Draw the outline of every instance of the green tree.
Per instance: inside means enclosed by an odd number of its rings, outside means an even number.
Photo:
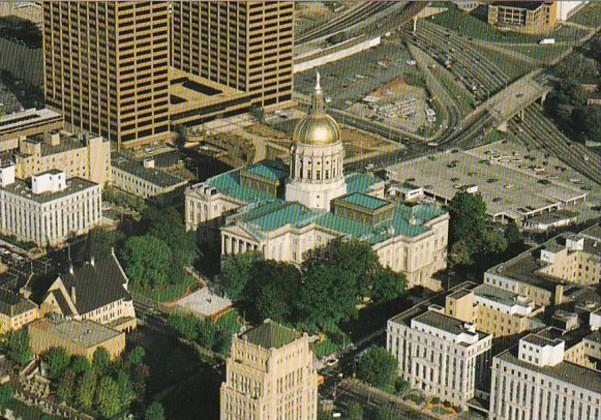
[[[351,277],[348,281],[357,285],[353,288],[358,295],[365,296],[369,296],[372,288],[374,276],[381,267],[378,257],[373,249],[367,242],[355,240],[336,239],[327,243],[325,246],[316,248],[307,252],[306,258],[303,266],[305,270],[309,270],[312,266],[319,265],[330,265],[347,272]]]
[[[198,343],[203,346],[212,350],[215,346],[217,341],[217,332],[215,327],[212,321],[206,319],[204,320],[200,320],[197,324]]]
[[[352,401],[349,405],[347,411],[347,416],[349,420],[362,420],[363,418],[363,409],[360,403],[356,401]]]
[[[506,226],[504,230],[504,236],[506,240],[509,247],[517,247],[521,251],[524,245],[524,239],[522,234],[519,230],[516,224],[513,220],[510,220]]]
[[[394,384],[395,390],[399,393],[403,393],[410,389],[410,383],[406,381],[399,377],[395,380]]]
[[[60,377],[65,369],[69,366],[70,362],[70,357],[62,347],[52,347],[48,352],[45,358],[48,364],[48,374],[51,379],[55,379]]]
[[[396,408],[393,403],[387,402],[379,406],[376,412],[375,420],[398,420],[398,413]]]
[[[72,368],[67,368],[63,373],[59,381],[57,391],[57,396],[63,401],[70,402],[73,397],[74,392],[76,383],[76,373]]]
[[[477,253],[482,245],[484,232],[486,228],[486,205],[480,193],[475,194],[462,191],[458,191],[448,205],[448,210],[450,218],[449,225],[449,231],[450,243],[453,244],[460,240],[464,241],[471,254]]]
[[[305,323],[309,326],[334,324],[341,320],[347,319],[357,314],[357,287],[356,280],[353,274],[332,265],[313,265],[308,269],[303,278],[303,284],[300,289],[297,304],[297,315],[300,321]]]
[[[71,362],[70,366],[73,371],[77,374],[82,374],[91,368],[90,362],[89,362],[87,358],[83,356],[76,355],[71,358]]]
[[[141,346],[137,345],[139,346],[134,347],[127,355],[127,360],[130,365],[136,365],[142,363],[144,359],[145,355],[145,349]]]
[[[250,299],[254,304],[258,314],[262,319],[269,318],[278,322],[285,322],[291,320],[293,313],[293,303],[296,299],[300,285],[300,272],[296,267],[290,264],[270,260],[268,261],[257,261],[252,272],[251,282],[248,286],[249,290]]]
[[[397,362],[396,358],[388,353],[384,347],[373,347],[364,352],[358,363],[358,377],[371,385],[383,389],[389,389],[393,384],[397,374]]]
[[[0,407],[6,407],[13,397],[14,391],[13,387],[9,384],[2,384],[4,385],[0,385]]]
[[[33,357],[28,335],[26,329],[22,329],[11,334],[8,344],[9,352],[9,357],[18,364],[23,366],[29,362]]]
[[[139,401],[143,401],[145,396],[146,386],[146,381],[150,375],[150,371],[147,365],[143,364],[139,364],[134,367],[132,371],[131,376],[132,385],[136,399]]]
[[[198,337],[198,329],[200,320],[195,316],[191,314],[181,315],[176,313],[172,313],[169,317],[167,321],[167,325],[174,330],[177,334],[181,336],[185,339],[189,341],[195,341]]]
[[[165,415],[163,407],[158,401],[153,401],[148,407],[145,412],[144,420],[165,420]]]
[[[111,250],[117,246],[125,237],[124,233],[118,229],[109,229],[101,227],[96,227],[90,231],[89,236],[93,250],[93,255],[98,259],[107,257],[111,255]]]
[[[108,418],[115,416],[120,411],[119,391],[118,387],[114,380],[109,376],[103,376],[98,383],[96,394],[96,403],[102,415]]]
[[[255,263],[264,258],[260,252],[246,252],[246,253],[226,255],[222,260],[221,275],[223,285],[229,298],[236,300],[242,300],[246,298],[244,294],[246,286],[251,279]]]
[[[395,272],[388,268],[383,268],[377,272],[374,278],[372,294],[373,299],[377,301],[391,301],[401,296],[405,290],[406,279],[404,274]]]
[[[502,231],[493,227],[485,230],[483,235],[484,249],[485,253],[492,255],[497,255],[501,254],[505,252],[507,248],[507,241]]]
[[[122,251],[123,261],[125,266],[125,270],[133,282],[143,287],[153,287],[165,284],[169,281],[169,275],[172,262],[172,253],[167,244],[161,240],[151,235],[144,235],[131,237],[126,241]]]
[[[116,379],[116,383],[118,390],[119,402],[119,406],[123,408],[127,406],[131,400],[133,396],[133,389],[131,381],[128,374],[124,371],[119,371]]]
[[[87,370],[80,379],[76,393],[77,402],[84,408],[89,410],[92,406],[94,399],[95,392],[97,381],[97,375],[95,370]]]
[[[459,240],[451,245],[449,254],[449,258],[454,264],[459,265],[465,265],[467,266],[473,264],[473,260],[470,247],[463,240]]]
[[[144,210],[143,219],[148,224],[148,229],[147,233],[165,242],[171,250],[173,255],[173,265],[177,267],[186,267],[192,264],[197,255],[197,249],[195,233],[186,231],[182,216],[175,207],[170,207],[160,209],[149,206]]]
[[[92,362],[92,366],[99,376],[105,373],[110,363],[110,356],[107,350],[103,347],[98,347],[95,351],[93,355]]]

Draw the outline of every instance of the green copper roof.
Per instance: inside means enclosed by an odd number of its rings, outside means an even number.
[[[288,170],[286,166],[280,162],[276,161],[264,161],[247,167],[245,170],[250,173],[270,180],[275,181],[279,180],[288,176]]]
[[[218,175],[207,180],[208,184],[224,194],[248,202],[252,202],[270,199],[274,199],[274,195],[251,188],[245,188],[240,185],[239,170],[235,170]]]
[[[278,202],[270,203],[252,210],[243,217],[243,221],[251,223],[254,227],[258,227],[264,231],[269,231],[277,229],[285,225],[290,224],[294,225],[301,224],[306,220],[314,217],[314,213],[309,209],[295,202]]]
[[[358,238],[371,233],[371,228],[369,225],[344,217],[330,213],[326,213],[316,218],[315,223],[325,228],[330,229],[343,234]]]
[[[248,340],[251,343],[266,349],[274,348],[277,349],[293,342],[301,336],[295,331],[272,321],[267,320],[260,325],[242,334],[240,338]]]
[[[372,174],[356,173],[357,174],[352,174],[346,177],[345,180],[347,187],[347,193],[362,192],[366,192],[370,186],[382,180]]]
[[[356,192],[347,195],[341,198],[342,201],[372,210],[374,210],[386,205],[390,202],[364,193]]]

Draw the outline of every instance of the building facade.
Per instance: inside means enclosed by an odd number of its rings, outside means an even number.
[[[544,1],[510,1],[496,2],[488,6],[488,24],[506,29],[531,34],[540,34],[552,31],[555,26],[557,19],[557,2],[553,0],[546,0]]]
[[[337,123],[325,113],[323,94],[318,81],[313,97],[313,105],[308,115],[300,121],[294,132],[290,167],[278,161],[265,161],[240,169],[230,171],[188,188],[185,194],[185,217],[187,229],[200,230],[199,236],[209,242],[219,243],[222,254],[233,254],[254,250],[261,251],[266,258],[298,264],[302,264],[307,251],[326,244],[336,238],[356,239],[370,243],[383,265],[406,274],[409,286],[421,285],[434,289],[440,288],[440,284],[431,275],[446,267],[446,254],[449,215],[438,207],[422,204],[412,206],[384,199],[384,181],[369,173],[344,174],[342,141]]]
[[[565,360],[565,342],[560,339],[552,339],[533,333],[521,339],[517,349],[513,348],[494,357],[492,373],[489,420],[536,420],[559,419],[585,420],[601,418],[601,372],[583,367]]]
[[[130,159],[122,155],[118,155],[113,158],[111,167],[112,173],[112,185],[121,190],[134,195],[145,199],[152,198],[165,202],[169,201],[183,193],[183,188],[187,185],[187,181],[170,174],[163,170],[155,168],[154,160],[151,158],[143,160]]]
[[[161,1],[109,1],[79,2],[44,1],[42,5],[45,94],[47,106],[62,113],[69,128],[97,133],[121,146],[133,146],[167,140],[169,136],[169,3]]]
[[[102,214],[102,186],[81,178],[67,178],[65,172],[54,170],[32,176],[30,180],[25,181],[15,177],[15,164],[0,169],[0,230],[2,234],[14,236],[21,241],[31,241],[40,246],[53,246],[61,244],[70,237],[84,234],[101,222]]]
[[[11,157],[16,165],[16,178],[27,179],[37,174],[59,168],[65,171],[68,178],[79,177],[104,186],[110,180],[111,172],[111,149],[110,142],[99,136],[90,136],[82,134],[75,135],[62,131],[50,131],[38,136],[30,136],[20,140],[18,150],[11,153]]]
[[[192,2],[174,2],[171,31],[172,41],[171,64],[177,69],[243,92],[251,93],[250,102],[261,106],[267,106],[290,102],[292,93],[293,69],[294,1],[251,1],[245,0],[233,2],[214,1]]]
[[[133,300],[128,291],[128,279],[115,255],[112,254],[98,259],[90,258],[84,263],[71,267],[56,278],[50,285],[43,289],[44,293],[38,297],[41,316],[52,314],[69,319],[93,321],[119,331],[130,331],[136,328],[137,324]],[[23,293],[29,297],[33,289],[38,288],[29,286],[24,289]]]
[[[470,290],[461,290],[446,297],[445,308],[445,314],[455,317],[465,322],[474,323],[477,329],[486,333],[493,334],[495,338],[515,336],[525,331],[544,326],[535,317],[543,313],[545,307],[536,305],[531,299],[488,284],[484,284]]]
[[[408,310],[389,320],[387,327],[387,349],[398,361],[398,374],[414,388],[421,390],[427,395],[439,398],[467,410],[467,401],[474,398],[477,383],[484,377],[489,365],[493,335],[477,331],[475,325],[446,315],[440,310],[430,308],[425,311]]]
[[[18,330],[37,319],[39,314],[38,306],[30,300],[12,292],[4,289],[0,289],[0,334],[4,335],[10,332]]]
[[[226,362],[226,379],[221,386],[220,420],[315,420],[317,416],[317,375],[313,365],[313,355],[307,334],[301,335],[290,329],[267,320],[262,324],[233,338],[231,353]]]

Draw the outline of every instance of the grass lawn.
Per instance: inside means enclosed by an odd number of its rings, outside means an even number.
[[[512,80],[516,79],[534,69],[536,66],[523,61],[518,58],[513,58],[511,55],[511,51],[515,47],[507,48],[510,53],[506,54],[489,48],[485,48],[475,44],[474,48],[496,65]],[[520,46],[516,49],[522,48]]]
[[[435,67],[430,69],[431,72],[444,87],[457,104],[459,108],[461,115],[465,115],[474,109],[474,96],[460,81],[455,80],[455,76],[439,65]]]
[[[569,48],[563,45],[529,45],[527,46],[523,46],[511,47],[516,51],[529,56],[538,61],[544,64],[550,64],[556,59],[564,52]]]
[[[583,8],[568,19],[571,22],[587,26],[594,27],[601,25],[601,3],[593,1],[584,6]]]
[[[325,340],[318,342],[314,344],[314,350],[315,356],[319,359],[325,356],[329,355],[338,351],[343,347],[335,343],[331,339],[327,338]]]
[[[183,295],[188,291],[199,286],[191,276],[186,276],[184,281],[176,284],[171,284],[152,289],[142,288],[132,283],[132,291],[156,301],[161,302],[171,301]]]
[[[431,409],[431,411],[434,413],[438,415],[448,415],[454,413],[452,412],[454,411],[449,408],[441,406],[436,406]]]
[[[404,399],[407,400],[411,401],[418,405],[421,405],[424,401],[424,400],[421,396],[414,393],[413,393],[405,396]]]

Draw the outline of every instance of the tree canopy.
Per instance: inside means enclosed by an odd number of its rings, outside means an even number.
[[[396,358],[388,353],[384,347],[373,347],[364,352],[358,363],[358,374],[359,378],[372,385],[381,389],[389,389],[394,383],[397,373],[397,362]]]
[[[222,265],[221,270],[222,272],[221,277],[223,286],[227,294],[231,299],[240,300],[245,298],[245,291],[247,284],[251,281],[254,267],[256,262],[264,259],[260,252],[251,252],[253,251],[239,254],[232,254],[224,256],[221,263]]]
[[[146,408],[144,419],[147,420],[165,420],[165,415],[163,407],[158,401],[154,401]]]
[[[172,252],[165,242],[151,235],[147,234],[142,236],[135,236],[131,237],[126,241],[122,251],[123,260],[126,272],[131,280],[143,287],[153,287],[167,283],[169,280],[170,269],[172,261]]]
[[[8,344],[9,352],[9,357],[18,364],[22,366],[26,364],[31,360],[33,356],[31,348],[27,331],[24,328],[11,334]]]

